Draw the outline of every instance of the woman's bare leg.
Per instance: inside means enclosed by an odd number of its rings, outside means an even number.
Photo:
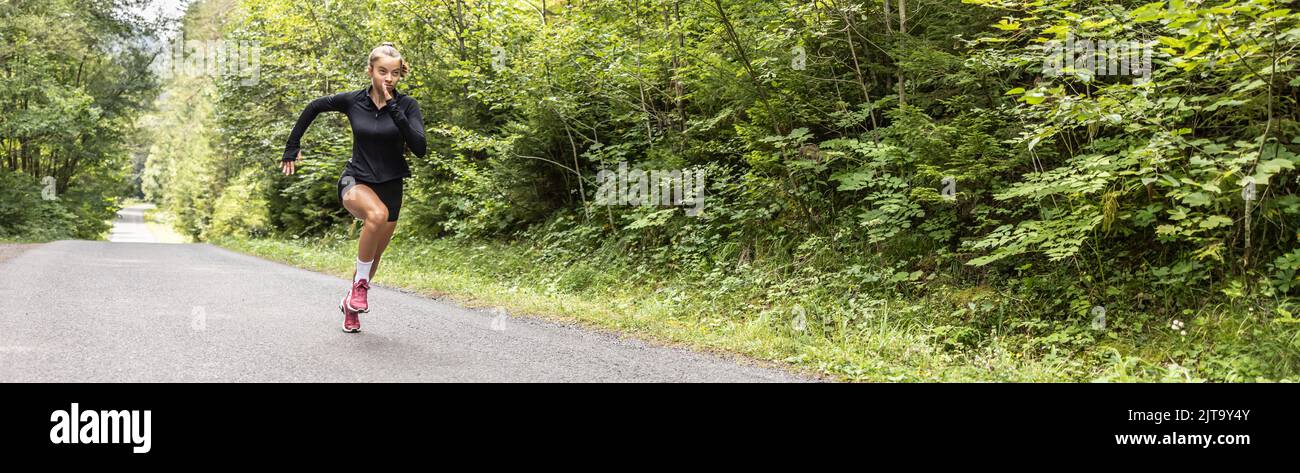
[[[363,184],[357,184],[343,196],[343,205],[353,216],[364,221],[358,245],[358,261],[374,261],[381,240],[386,240],[391,237],[392,232],[386,232],[388,213],[387,207],[371,188]]]
[[[380,234],[377,235],[378,243],[375,253],[375,258],[371,267],[369,277],[372,281],[378,268],[384,252],[389,244],[397,226],[397,222],[385,222],[385,225],[381,226]]]

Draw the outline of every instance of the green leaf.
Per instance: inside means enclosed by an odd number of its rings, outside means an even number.
[[[1019,30],[1022,24],[1018,21],[1010,21],[1007,19],[1003,19],[997,23],[992,25],[994,27],[1004,31],[1010,31]]]
[[[1205,219],[1200,222],[1199,227],[1207,229],[1212,229],[1224,226],[1230,226],[1233,222],[1231,218],[1219,215],[1215,215]]]

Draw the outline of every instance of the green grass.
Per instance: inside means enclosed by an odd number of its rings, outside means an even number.
[[[24,236],[9,236],[5,237],[0,237],[0,244],[30,244],[47,243],[52,240],[35,238]]]
[[[174,216],[163,210],[158,208],[154,208],[145,211],[143,216],[147,229],[159,243],[192,243],[194,239],[186,235],[181,234],[174,229]]]
[[[1025,307],[990,308],[987,288],[969,288],[936,296],[879,298],[833,287],[790,291],[775,279],[772,265],[713,274],[654,272],[620,262],[616,256],[600,251],[584,257],[556,258],[532,244],[453,240],[413,241],[398,235],[382,262],[375,283],[431,295],[446,296],[471,307],[497,306],[522,314],[616,332],[651,341],[769,362],[781,367],[838,380],[882,382],[938,382],[1231,381],[1295,380],[1295,327],[1275,327],[1282,332],[1255,338],[1271,340],[1282,353],[1253,353],[1236,345],[1246,340],[1236,329],[1260,330],[1220,311],[1188,318],[1191,337],[1169,332],[1152,323],[1099,336],[1076,324],[1013,317],[1024,314]],[[355,260],[355,241],[336,236],[310,240],[218,239],[213,243],[230,249],[342,277],[349,277]]]

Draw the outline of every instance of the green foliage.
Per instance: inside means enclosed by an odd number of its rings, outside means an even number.
[[[211,224],[206,230],[204,238],[210,238],[214,236],[232,236],[244,238],[261,236],[269,233],[270,225],[265,187],[266,181],[258,176],[258,171],[254,169],[247,169],[230,184],[224,190],[214,205]]]
[[[0,169],[0,223],[0,238],[42,241],[65,239],[79,237],[75,214],[58,201],[43,199],[42,194],[43,187],[39,181],[20,173]]]
[[[188,27],[263,44],[261,85],[216,80],[202,105],[161,109],[155,182],[194,234],[260,232],[287,238],[337,233],[349,220],[333,192],[349,146],[347,122],[335,114],[320,117],[304,139],[306,161],[292,177],[279,176],[276,161],[294,119],[310,99],[364,86],[363,57],[377,42],[394,41],[414,67],[399,87],[421,102],[430,143],[428,157],[412,160],[402,230],[423,238],[527,241],[541,261],[575,269],[546,283],[572,291],[601,284],[601,264],[626,269],[629,284],[655,285],[669,276],[695,280],[693,289],[733,303],[729,318],[744,319],[804,300],[809,337],[825,340],[874,328],[879,322],[842,306],[886,301],[919,314],[891,331],[926,340],[952,355],[994,364],[1028,355],[1079,374],[1105,364],[1115,379],[1251,380],[1285,378],[1300,364],[1295,325],[1256,315],[1296,306],[1300,265],[1300,189],[1296,56],[1300,42],[1300,15],[1274,0],[1184,2],[983,0],[910,0],[907,29],[878,2],[677,0],[516,2],[477,0],[368,0],[363,2],[210,0],[192,8]],[[705,210],[695,217],[668,206],[596,206],[596,173],[623,164],[639,169],[703,170],[708,177]],[[1071,67],[1050,73],[1054,41],[1073,39],[1153,46],[1149,78]],[[1090,328],[1092,308],[1105,307],[1111,329]],[[1168,333],[1174,318],[1193,324],[1187,335]],[[174,84],[178,90],[207,90],[194,84]],[[176,125],[193,132],[169,137]]]
[[[1242,276],[1268,284],[1260,265],[1295,247],[1296,218],[1294,206],[1298,156],[1290,148],[1297,110],[1294,103],[1276,100],[1295,79],[1293,46],[1300,43],[1300,16],[1266,1],[1190,4],[1175,8],[1159,2],[1131,8],[1121,5],[1099,6],[1074,12],[1023,3],[999,5],[1021,17],[1015,33],[994,33],[980,39],[1003,39],[983,54],[1006,59],[1010,71],[1044,63],[1052,48],[1034,47],[1074,35],[1096,40],[1129,40],[1156,43],[1151,80],[1099,77],[1089,70],[1073,70],[1009,91],[1021,104],[1010,110],[1029,126],[1014,143],[1033,159],[1033,170],[994,198],[1027,206],[1037,215],[998,228],[969,246],[993,252],[970,262],[978,266],[1029,253],[1041,253],[1053,261],[1075,258],[1089,246],[1096,257],[1154,266],[1146,274],[1163,279],[1172,266],[1196,280]]]
[[[157,84],[146,69],[151,56],[145,45],[157,27],[141,18],[131,9],[140,5],[138,0],[87,1],[73,0],[13,0],[0,3],[0,166],[6,173],[5,204],[14,209],[0,224],[0,235],[41,240],[56,238],[100,238],[115,210],[115,202],[130,192],[129,180],[133,124],[142,105],[151,98]],[[57,200],[44,200],[42,193],[57,195]],[[10,175],[19,172],[29,179]]]

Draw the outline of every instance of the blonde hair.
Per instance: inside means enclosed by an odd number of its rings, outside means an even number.
[[[376,60],[383,56],[394,58],[399,60],[400,64],[399,69],[399,75],[404,76],[409,73],[409,66],[400,53],[391,42],[384,42],[373,48],[368,57],[368,66],[372,68]]]

